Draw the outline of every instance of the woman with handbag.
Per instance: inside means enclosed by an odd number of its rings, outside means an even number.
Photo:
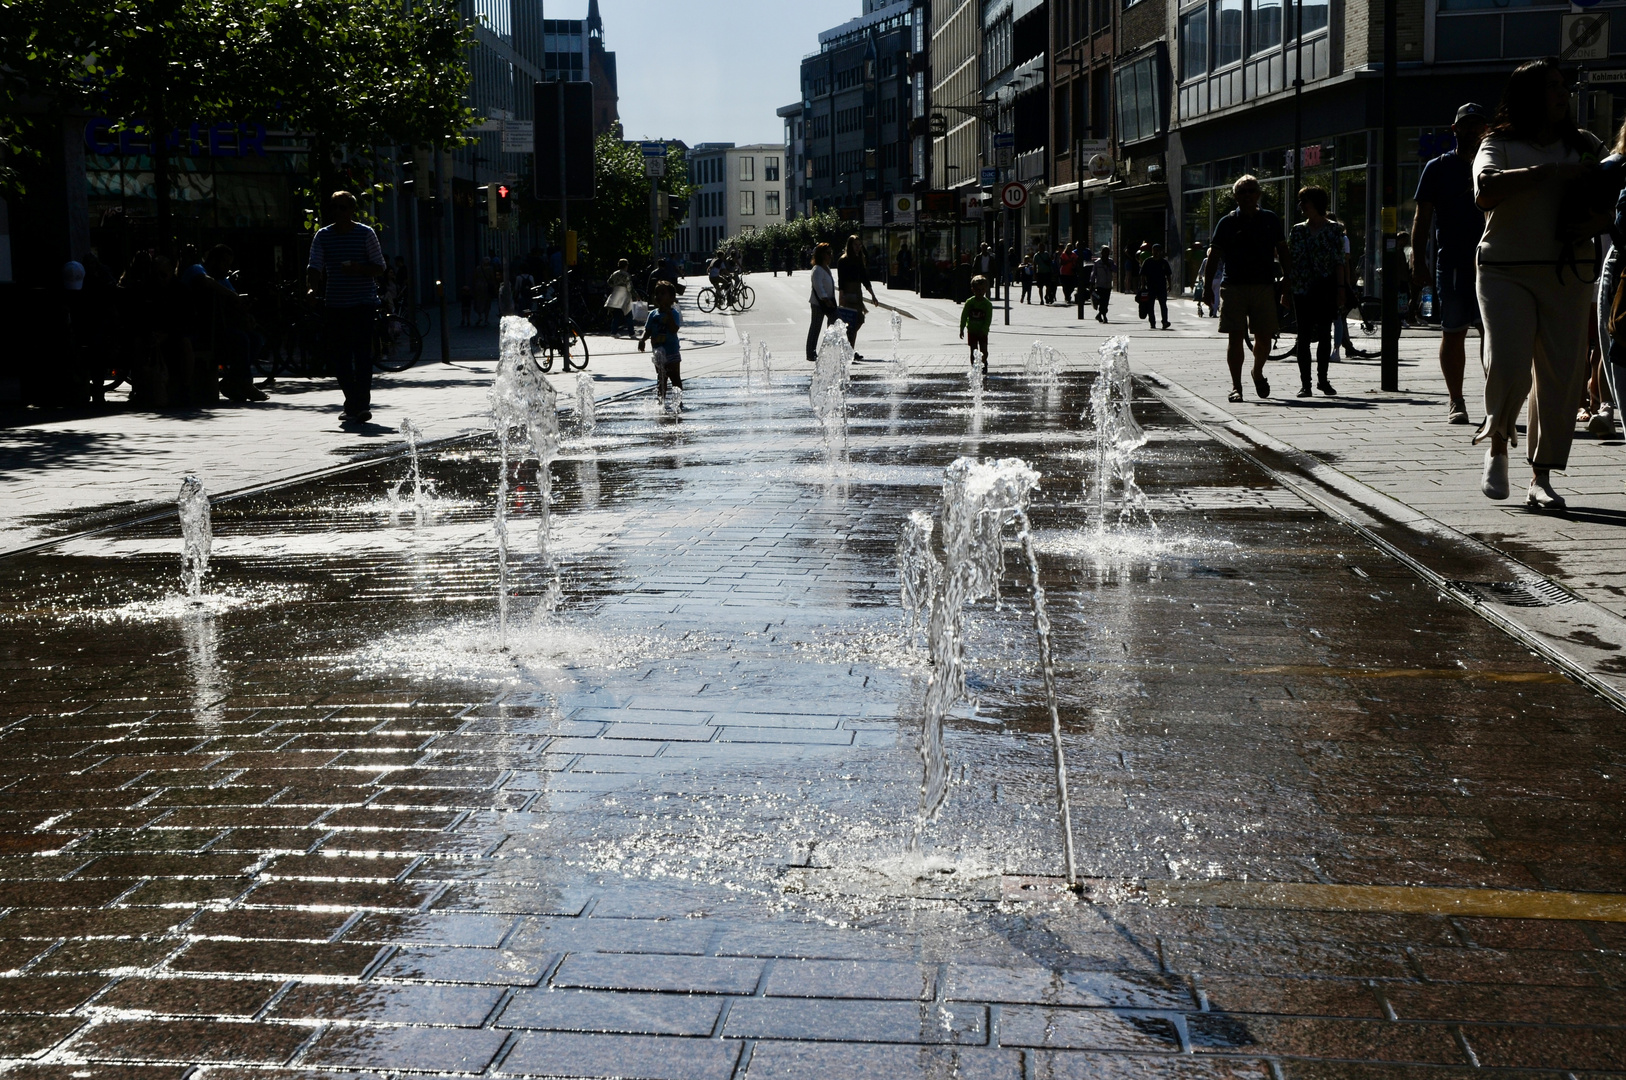
[[[820,338],[826,322],[836,322],[837,305],[835,281],[829,268],[832,250],[828,243],[819,243],[813,250],[810,300],[812,317],[806,343],[806,358],[808,362],[815,362]]]
[[[1601,158],[1599,139],[1576,127],[1569,110],[1569,89],[1557,59],[1549,58],[1524,63],[1511,75],[1491,129],[1480,147],[1473,166],[1476,202],[1488,215],[1477,253],[1479,268],[1476,289],[1484,325],[1487,377],[1485,399],[1487,415],[1473,441],[1490,440],[1482,475],[1481,492],[1496,501],[1509,497],[1508,448],[1516,443],[1519,414],[1529,396],[1527,458],[1532,470],[1526,505],[1540,510],[1563,510],[1566,501],[1550,486],[1550,471],[1565,470],[1587,376],[1587,327],[1594,288],[1576,269],[1592,262],[1594,240],[1583,228],[1561,235],[1561,212],[1572,182],[1588,174]]]

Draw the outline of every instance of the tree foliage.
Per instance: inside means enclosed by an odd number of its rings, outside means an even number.
[[[750,269],[765,269],[788,254],[793,258],[800,258],[800,252],[824,242],[838,248],[855,229],[854,222],[843,220],[835,210],[827,210],[813,216],[795,219],[726,238],[719,246],[720,253],[733,257],[740,266]]]

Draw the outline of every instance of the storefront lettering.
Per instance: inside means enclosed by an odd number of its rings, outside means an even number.
[[[262,124],[248,122],[206,124],[193,123],[186,129],[177,128],[169,132],[167,147],[178,156],[235,158],[253,155],[264,157],[267,131]],[[151,145],[148,132],[128,126],[117,132],[111,131],[114,122],[102,116],[89,121],[84,130],[86,151],[105,156],[138,156],[150,153]]]

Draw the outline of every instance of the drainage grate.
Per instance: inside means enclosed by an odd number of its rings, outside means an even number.
[[[1450,586],[1479,600],[1517,607],[1546,607],[1580,603],[1580,599],[1549,580],[1534,578],[1509,582],[1449,581]]]

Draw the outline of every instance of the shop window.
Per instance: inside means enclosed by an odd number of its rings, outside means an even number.
[[[1328,27],[1329,11],[1328,0],[1303,0],[1303,32],[1308,36]],[[1286,37],[1291,38],[1295,31],[1299,12],[1294,10],[1291,16],[1292,21],[1288,24]]]
[[[1190,80],[1206,74],[1208,70],[1208,9],[1204,7],[1180,17],[1179,42],[1182,81]]]

